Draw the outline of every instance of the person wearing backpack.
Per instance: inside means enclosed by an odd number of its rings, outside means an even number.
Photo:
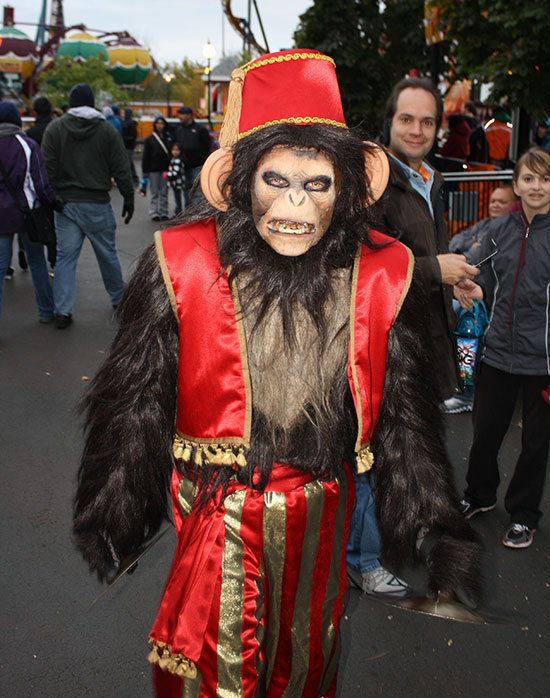
[[[61,206],[50,183],[42,155],[39,147],[35,140],[25,135],[21,128],[22,124],[20,114],[12,102],[0,102],[0,207],[2,214],[0,221],[0,309],[1,309],[4,278],[10,263],[14,235],[20,235],[24,245],[34,287],[39,319],[40,323],[51,323],[54,319],[54,307],[53,296],[44,253],[44,245],[29,240],[25,228],[23,209],[32,209],[37,201],[41,205]]]

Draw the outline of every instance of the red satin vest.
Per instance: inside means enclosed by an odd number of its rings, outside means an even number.
[[[237,466],[247,465],[245,453],[250,443],[252,400],[245,338],[237,289],[229,287],[227,270],[222,269],[217,253],[215,219],[156,232],[155,238],[159,262],[179,328],[178,401],[174,455],[189,461],[192,452],[198,465],[206,459],[209,463]],[[375,243],[392,242],[384,248],[373,250],[362,245],[358,249],[353,269],[350,311],[350,341],[348,357],[348,377],[358,417],[358,434],[356,444],[359,472],[367,470],[372,464],[369,442],[376,424],[384,388],[388,334],[409,287],[414,263],[410,250],[400,243],[372,230],[371,237]]]

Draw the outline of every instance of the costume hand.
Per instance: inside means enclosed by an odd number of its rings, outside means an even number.
[[[462,308],[468,309],[474,306],[474,300],[483,300],[483,290],[479,285],[472,281],[468,280],[465,280],[460,282],[453,287],[453,292],[454,296],[459,302]]]
[[[82,533],[75,532],[75,544],[82,554],[89,566],[90,572],[96,572],[100,582],[107,581],[110,572],[117,568],[117,562],[113,555],[113,550],[106,540],[99,534],[94,532],[88,533],[80,532]]]
[[[435,597],[439,594],[449,599],[456,599],[470,608],[475,608],[481,597],[481,582],[480,547],[470,534],[467,538],[462,536],[466,531],[459,533],[460,538],[456,538],[452,535],[441,530],[430,532],[420,541],[419,554],[427,568],[429,579],[429,593]]]
[[[467,263],[464,255],[448,253],[447,254],[437,255],[437,259],[440,266],[442,283],[454,285],[461,281],[473,278],[480,273],[477,268]]]
[[[134,204],[133,200],[131,201],[127,201],[125,200],[123,205],[122,216],[124,219],[125,224],[128,224],[132,218],[134,211]]]

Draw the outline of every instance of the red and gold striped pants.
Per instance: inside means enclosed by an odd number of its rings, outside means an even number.
[[[178,543],[166,589],[151,635],[152,652],[149,657],[154,666],[156,698],[261,697],[315,698],[334,695],[339,651],[338,632],[346,587],[345,548],[354,500],[353,477],[348,469],[337,479],[327,482],[311,479],[311,475],[277,464],[266,489],[262,493],[233,482],[219,510],[193,511],[194,489],[191,481],[175,472],[172,487]]]

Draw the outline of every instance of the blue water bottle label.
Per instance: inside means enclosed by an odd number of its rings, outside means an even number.
[[[478,338],[457,337],[457,351],[460,376],[463,387],[474,386],[475,365],[478,346],[479,342]]]

